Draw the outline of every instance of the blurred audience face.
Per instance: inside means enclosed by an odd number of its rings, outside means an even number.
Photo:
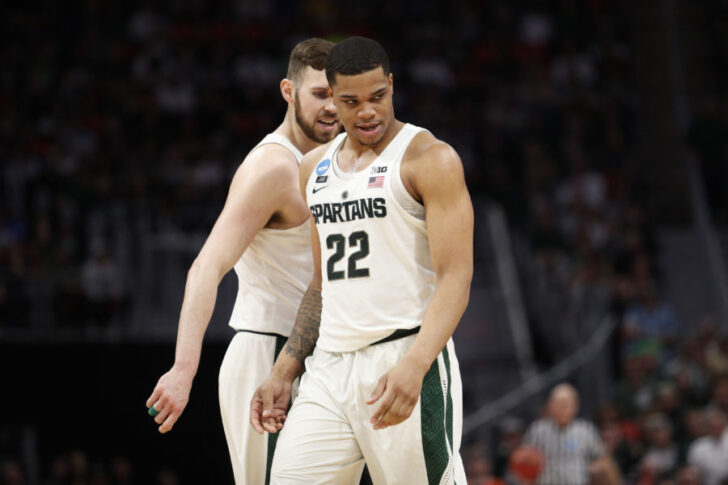
[[[693,440],[704,435],[705,433],[705,421],[703,412],[699,409],[689,409],[684,415],[683,419],[687,439]]]
[[[0,469],[1,472],[0,477],[4,485],[22,485],[25,483],[23,474],[21,469],[19,465],[11,460],[7,462],[3,463]]]
[[[179,485],[179,480],[177,476],[173,471],[164,469],[160,471],[157,476],[156,485]]]
[[[307,137],[319,143],[326,143],[335,137],[339,132],[340,126],[337,120],[335,107],[332,101],[324,70],[316,70],[308,65],[301,75],[299,81],[295,85],[295,115],[297,123]]]
[[[726,416],[721,410],[717,409],[709,409],[706,414],[706,430],[708,434],[716,439],[721,439],[726,427]]]
[[[602,424],[600,431],[601,438],[608,453],[612,453],[616,450],[623,438],[618,423],[614,421],[607,421]]]
[[[116,482],[122,483],[131,482],[133,475],[133,469],[132,465],[128,459],[124,457],[118,456],[113,459],[111,465],[111,472],[112,476]]]
[[[679,402],[676,386],[673,384],[669,384],[663,383],[658,389],[655,406],[659,411],[667,413],[673,412],[678,408]]]
[[[701,483],[699,473],[697,469],[691,466],[687,466],[677,471],[675,478],[675,485],[700,485]]]
[[[560,427],[564,427],[570,424],[576,416],[578,412],[578,396],[576,390],[571,386],[567,384],[560,384],[553,389],[548,404],[548,414],[556,423]]]
[[[498,448],[504,452],[509,453],[521,445],[523,439],[524,427],[523,423],[520,419],[513,417],[507,417],[503,419],[499,425],[498,442]]]
[[[657,448],[664,448],[670,445],[672,440],[672,426],[668,418],[663,413],[654,413],[645,421],[645,429],[650,446]]]
[[[474,484],[474,485],[483,483],[488,479],[492,477],[492,466],[485,450],[478,449],[477,451],[473,452],[466,456],[465,467],[466,475],[468,484]]]
[[[87,477],[89,472],[89,467],[87,455],[83,451],[79,450],[74,450],[69,453],[69,460],[71,471],[72,476],[76,478]]]
[[[728,412],[728,376],[721,376],[717,381],[714,386],[713,391],[713,404],[721,408],[724,412]]]

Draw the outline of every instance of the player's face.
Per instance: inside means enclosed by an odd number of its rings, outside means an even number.
[[[331,140],[338,134],[340,127],[336,115],[336,108],[333,104],[324,70],[315,70],[308,65],[301,75],[300,80],[296,85],[295,100],[295,113],[296,121],[306,136],[318,143],[325,143]]]
[[[394,117],[392,101],[393,93],[393,82],[391,73],[386,76],[382,68],[378,68],[358,75],[346,75],[336,74],[336,82],[332,88],[334,100],[339,118],[348,135],[354,138],[360,144],[369,146],[378,144],[387,132]]]

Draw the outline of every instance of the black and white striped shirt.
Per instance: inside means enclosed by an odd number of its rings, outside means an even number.
[[[585,485],[589,483],[589,466],[592,461],[604,454],[604,447],[596,429],[594,425],[582,419],[576,419],[564,428],[560,428],[551,418],[542,418],[531,424],[524,438],[524,443],[538,448],[544,455],[544,466],[536,485]]]

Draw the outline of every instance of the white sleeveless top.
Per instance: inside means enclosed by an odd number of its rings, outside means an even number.
[[[406,124],[371,165],[362,171],[351,174],[343,173],[337,165],[337,154],[346,137],[345,132],[338,136],[316,166],[306,186],[307,201],[315,221],[321,245],[322,285],[322,315],[317,346],[329,352],[345,352],[360,349],[390,335],[394,330],[412,328],[421,324],[426,307],[434,291],[436,277],[431,261],[423,206],[408,193],[401,179],[400,169],[402,157],[414,136],[424,129]]]
[[[234,267],[238,280],[238,292],[229,325],[237,330],[247,330],[279,334],[286,337],[290,335],[303,294],[311,281],[313,273],[313,263],[310,244],[310,232],[309,221],[299,226],[289,229],[279,229],[263,228],[254,238]],[[303,155],[289,140],[279,134],[268,134],[253,150],[264,144],[276,143],[287,148],[296,156],[299,165]]]

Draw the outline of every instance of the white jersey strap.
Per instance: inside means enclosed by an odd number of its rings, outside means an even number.
[[[253,150],[257,148],[262,145],[269,144],[278,144],[283,146],[288,149],[294,154],[296,158],[298,163],[300,164],[303,157],[303,153],[295,147],[291,141],[282,135],[275,133],[270,133],[263,138],[253,149]]]

